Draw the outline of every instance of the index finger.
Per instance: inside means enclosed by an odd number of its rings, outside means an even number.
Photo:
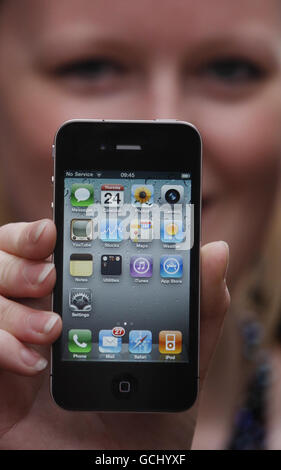
[[[33,260],[44,259],[51,255],[54,250],[56,239],[56,228],[53,222],[48,219],[43,219],[38,221],[30,223],[20,222],[22,223],[11,223],[0,227],[0,250],[5,251],[16,256]]]

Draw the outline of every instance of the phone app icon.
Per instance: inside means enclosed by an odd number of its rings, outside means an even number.
[[[115,207],[115,208],[121,206],[124,202],[124,186],[117,184],[105,184],[101,186],[101,204],[104,206],[108,208]]]
[[[91,219],[72,219],[71,224],[71,240],[76,241],[89,241],[93,239],[93,224]]]
[[[71,202],[72,206],[84,207],[88,207],[90,205],[94,203],[94,190],[93,185],[89,184],[72,184],[71,189]]]
[[[104,275],[121,275],[122,271],[122,256],[120,255],[102,255],[101,258],[101,274]]]
[[[134,184],[131,188],[131,202],[133,206],[138,207],[150,207],[153,205],[154,195],[154,189],[153,185],[148,185]]]
[[[163,255],[165,256],[161,256],[160,263],[160,274],[162,278],[180,278],[182,277],[183,267],[183,260],[182,256],[178,255]]]
[[[90,312],[92,309],[92,304],[93,300],[92,297],[92,292],[90,289],[84,288],[72,288],[69,294],[69,306],[71,311],[78,312]]]
[[[89,277],[93,274],[93,256],[90,254],[86,254],[81,253],[77,254],[72,254],[70,257],[70,275],[72,276]]]
[[[183,204],[184,200],[184,187],[180,185],[163,185],[161,188],[161,203],[164,204],[172,204],[170,205],[179,204]]]
[[[113,336],[112,331],[113,330],[100,330],[99,335],[99,351],[102,353],[117,353],[121,352],[122,344],[122,339],[121,337]]]
[[[92,334],[90,330],[86,329],[73,329],[68,331],[68,348],[70,352],[75,353],[88,353],[91,351],[92,347]]]
[[[129,352],[132,353],[137,353],[148,354],[151,352],[152,348],[152,332],[149,330],[131,330],[129,334]]]
[[[159,336],[159,352],[162,354],[180,354],[182,351],[182,333],[179,331],[160,331]]]
[[[167,243],[179,243],[183,241],[184,239],[183,228],[181,219],[174,219],[170,218],[172,219],[163,219],[161,222],[161,232],[160,230],[161,241]]]
[[[122,223],[116,218],[109,217],[105,217],[101,219],[100,228],[100,239],[105,242],[121,242],[123,239],[123,234]]]
[[[138,256],[139,255],[135,256],[132,256],[130,260],[130,273],[132,277],[139,278],[148,278],[152,277],[153,269],[153,260],[151,256],[144,255]]]
[[[147,218],[143,218],[139,219],[136,218],[131,221],[130,226],[130,237],[132,241],[136,243],[139,242],[152,242],[153,238],[153,224],[151,219]]]

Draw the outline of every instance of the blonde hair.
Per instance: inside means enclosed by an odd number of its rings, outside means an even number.
[[[280,187],[273,212],[273,216],[270,223],[262,250],[258,254],[254,264],[240,280],[235,289],[234,295],[232,297],[232,306],[235,312],[242,321],[248,313],[249,319],[257,319],[263,325],[264,333],[262,340],[264,345],[268,346],[272,345],[280,340],[281,314],[281,189]]]

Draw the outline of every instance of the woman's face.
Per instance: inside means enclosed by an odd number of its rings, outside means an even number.
[[[211,0],[140,0],[59,0],[4,0],[0,12],[0,132],[1,180],[4,203],[17,220],[32,220],[50,215],[52,161],[51,146],[56,129],[67,119],[80,118],[143,119],[160,118],[176,118],[194,123],[201,132],[203,140],[203,214],[202,243],[223,238],[231,245],[230,284],[257,253],[269,218],[280,176],[281,138],[281,6],[279,0]]]

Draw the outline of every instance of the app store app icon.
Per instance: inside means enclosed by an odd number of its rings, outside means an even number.
[[[183,267],[183,261],[182,256],[178,255],[165,255],[161,257],[160,262],[160,274],[162,278],[180,278],[182,277]]]

